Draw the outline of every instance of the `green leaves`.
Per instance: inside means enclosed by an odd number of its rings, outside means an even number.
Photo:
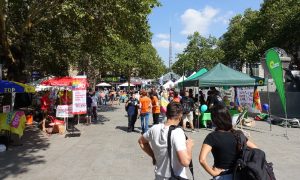
[[[218,39],[212,36],[207,37],[207,38],[202,36],[197,32],[194,33],[194,34],[188,37],[189,42],[187,46],[184,50],[182,54],[177,54],[178,61],[176,61],[172,67],[175,73],[181,74],[186,73],[182,71],[190,72],[197,71],[202,68],[211,68],[223,58],[223,52],[219,47],[219,43]]]
[[[254,63],[259,62],[267,49],[274,47],[279,47],[285,49],[290,55],[296,55],[300,43],[299,28],[300,1],[296,0],[265,0],[259,11],[254,11],[248,8],[242,15],[238,15],[232,18],[229,25],[228,30],[221,38],[222,41],[221,46],[225,53],[225,57],[222,61],[227,64],[233,64],[240,68],[243,63]]]
[[[112,1],[108,0],[94,1],[70,0],[46,0],[42,1],[36,0],[30,1],[1,1],[0,16],[0,25],[2,54],[5,58],[6,69],[19,69],[21,73],[29,76],[31,71],[39,71],[45,75],[66,75],[70,66],[77,67],[80,72],[85,72],[92,78],[109,73],[120,74],[127,70],[126,67],[131,67],[128,69],[142,69],[139,62],[141,58],[138,56],[137,52],[144,52],[141,47],[145,44],[150,44],[151,34],[147,18],[153,8],[160,5],[157,0],[133,0],[129,1],[119,0]],[[158,64],[156,51],[151,51],[155,60],[155,64]],[[16,80],[18,77],[15,72],[9,70],[9,72]],[[8,67],[8,65],[12,66],[15,68]]]

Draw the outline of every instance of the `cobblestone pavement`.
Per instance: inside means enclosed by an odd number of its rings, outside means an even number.
[[[126,133],[127,119],[125,116],[124,103],[120,106],[101,108],[99,111],[99,119],[97,123],[90,125],[79,124],[75,126],[75,130],[66,135],[51,135],[50,137],[43,135],[40,131],[33,127],[28,127],[22,140],[23,146],[11,146],[9,150],[0,154],[0,179],[44,180],[63,179],[70,179],[75,180],[79,179],[104,180],[122,180],[126,179],[131,180],[149,180],[154,179],[154,168],[149,157],[139,149],[137,141],[140,136],[140,132]],[[250,134],[250,139],[254,141],[258,146],[266,152],[267,156],[267,160],[273,162],[276,176],[280,180],[298,180],[300,173],[299,169],[300,165],[299,161],[300,157],[300,139],[299,128],[288,128],[288,139],[284,137],[285,129],[278,126],[272,126],[272,132],[266,122],[256,122],[257,126],[250,130],[246,129]],[[195,140],[195,146],[193,152],[195,179],[210,179],[210,177],[200,166],[198,159],[200,148],[204,138],[210,131],[205,129],[201,129],[197,132],[193,133],[187,133],[187,135]],[[209,160],[211,164],[212,156],[209,156]],[[139,127],[141,123],[137,122],[136,126]]]

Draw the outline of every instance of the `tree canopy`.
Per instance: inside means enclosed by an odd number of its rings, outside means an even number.
[[[141,57],[136,56],[139,54],[147,54],[150,48],[152,54],[148,56],[147,63],[159,73],[164,67],[155,50],[150,43],[152,34],[151,34],[148,20],[148,16],[151,12],[153,8],[160,5],[157,0],[133,0],[129,1],[121,0],[110,1],[108,0],[87,2],[78,0],[43,0],[45,1],[34,0],[12,1],[4,0],[0,2],[0,49],[1,61],[4,65],[5,75],[6,78],[15,80],[29,78],[32,71],[38,71],[44,75],[67,75],[70,67],[77,69],[81,72],[85,72],[91,78],[111,72],[116,74],[123,73],[126,69],[123,68],[139,69]],[[144,77],[150,77],[157,76],[157,74],[146,73]],[[147,49],[142,47],[147,46]],[[134,53],[129,55],[130,52]]]
[[[224,51],[224,55],[223,63],[234,65],[240,69],[243,63],[254,63],[259,62],[264,55],[265,51],[273,47],[279,47],[284,49],[291,55],[294,60],[297,60],[297,52],[300,46],[300,37],[299,35],[300,31],[299,27],[300,9],[300,1],[296,0],[265,0],[261,5],[260,10],[256,11],[249,9],[245,10],[243,14],[238,14],[231,19],[227,32],[221,37],[221,47]]]
[[[172,67],[172,69],[175,73],[179,74],[183,74],[183,71],[188,72],[198,71],[199,69],[204,68],[210,68],[212,67],[220,61],[223,57],[223,51],[220,49],[219,44],[219,40],[216,38],[212,36],[207,37],[202,36],[197,32],[196,32],[192,35],[188,36],[188,40],[189,40],[187,47],[184,49],[183,53],[177,55],[178,60],[176,61]]]

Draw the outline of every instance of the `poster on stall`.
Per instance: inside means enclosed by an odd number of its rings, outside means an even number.
[[[58,105],[57,108],[56,113],[56,117],[64,118],[68,118],[73,117],[72,110],[72,106],[70,105],[71,106],[67,105]]]
[[[72,85],[73,96],[72,94],[73,100],[73,104],[72,102],[73,108],[73,114],[85,114],[87,113],[86,98],[86,91],[87,85],[86,76],[75,76]]]
[[[10,105],[4,105],[3,108],[3,113],[9,113],[10,111]]]
[[[242,88],[237,88],[237,97],[239,105],[246,108],[247,110],[248,108],[248,111],[252,112],[253,99],[254,87],[244,87]]]

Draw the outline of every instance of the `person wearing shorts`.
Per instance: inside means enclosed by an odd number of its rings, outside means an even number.
[[[194,127],[193,120],[194,116],[193,118],[194,103],[193,99],[189,97],[189,92],[185,92],[185,96],[182,97],[181,102],[182,105],[184,110],[183,111],[183,117],[182,115],[183,123],[183,130],[186,130],[186,124],[188,121],[192,130],[193,133],[194,131]]]

